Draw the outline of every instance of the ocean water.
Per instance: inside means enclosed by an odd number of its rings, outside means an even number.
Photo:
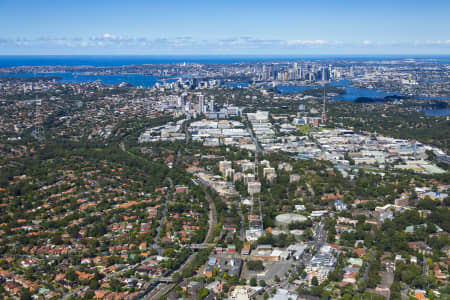
[[[285,61],[292,60],[297,60],[302,58],[291,56],[256,56],[208,55],[177,55],[169,56],[147,55],[136,55],[132,56],[126,55],[76,55],[22,56],[0,56],[0,67],[29,66],[54,66],[58,65],[71,66],[94,66],[99,67],[132,65],[151,64],[193,63],[210,64],[227,64],[247,62]]]
[[[140,64],[160,64],[181,63],[185,62],[190,63],[208,63],[227,64],[245,62],[258,62],[281,61],[304,60],[348,60],[361,61],[366,60],[375,61],[405,59],[413,59],[428,60],[439,63],[450,63],[450,55],[442,55],[438,56],[428,55],[417,56],[411,55],[316,55],[0,55],[0,67],[29,66],[52,66],[56,65],[75,66],[118,66]]]

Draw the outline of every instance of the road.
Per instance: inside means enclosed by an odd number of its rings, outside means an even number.
[[[144,265],[151,261],[153,259],[150,257],[138,263],[129,266],[116,272],[111,273],[106,275],[103,279],[103,282],[106,282],[112,279],[116,278],[119,273],[125,273],[138,267],[142,265]],[[73,296],[79,295],[81,293],[86,291],[90,288],[88,287],[82,287],[74,291],[63,296],[62,300],[66,300]]]
[[[182,130],[185,134],[185,140],[186,144],[188,144],[190,140],[191,139],[189,130],[188,129],[188,122],[187,119],[184,123],[183,121],[182,128],[183,128]]]
[[[144,292],[142,296],[138,297],[139,298],[146,297],[143,299],[159,299],[154,296],[163,295],[172,289],[176,284],[171,284],[159,283],[158,280],[152,284],[148,290]],[[217,221],[216,210],[214,202],[208,193],[206,193],[209,204],[209,228],[205,239],[205,243],[212,240]],[[157,234],[154,240],[153,248],[157,250],[159,255],[163,254],[164,249],[159,247],[157,243],[161,234],[160,228],[166,217],[167,211],[168,193],[166,194],[162,209],[160,224],[157,229]],[[103,281],[107,281],[116,277],[117,274],[126,272],[133,269],[146,264],[152,259],[150,257],[134,265],[129,266],[116,272],[106,275]],[[62,300],[68,300],[72,296],[78,295],[83,292],[87,291],[89,287],[82,287],[63,296]],[[182,272],[187,266],[191,264],[197,254],[193,253],[175,272]],[[127,152],[124,142],[118,144],[122,151]],[[170,177],[168,178],[171,188],[173,187],[173,183]],[[157,293],[153,296],[152,291],[156,286]],[[179,151],[177,152],[177,159],[179,155]]]
[[[241,205],[238,205],[238,214],[240,218],[240,224],[239,237],[241,241],[245,241],[245,235],[244,220],[244,216],[242,212],[242,208]]]
[[[104,277],[103,281],[105,282],[110,280],[116,277],[116,275],[120,273],[124,273],[147,263],[153,259],[149,258],[148,258],[136,264],[132,265],[129,266],[116,272],[108,274]],[[62,300],[66,300],[68,299],[72,296],[78,295],[83,292],[87,291],[90,288],[86,287],[81,287],[63,296]],[[166,203],[168,199],[166,196],[166,200],[163,205],[163,209],[162,216],[160,224],[157,229],[157,237],[159,237],[160,231],[160,227],[165,217],[166,211]],[[155,238],[155,242],[154,242],[153,246],[158,252],[160,254],[162,253],[163,249],[158,248],[156,242],[158,238]],[[120,142],[119,146],[121,150],[130,154],[126,149],[124,142]],[[172,186],[172,182],[169,177],[169,179],[171,183]]]
[[[401,292],[401,300],[407,300],[409,298],[408,295],[408,288],[404,289],[402,289]]]
[[[374,253],[372,250],[370,253],[370,257],[367,265],[364,271],[363,277],[361,278],[361,282],[363,282],[367,280],[368,276],[369,269],[374,257]]]
[[[325,243],[327,232],[321,221],[314,231],[314,236],[313,240],[309,243],[302,256],[300,260],[296,261],[287,276],[280,277],[281,281],[277,285],[278,288],[292,290],[294,286],[289,283],[289,278],[293,276],[294,273],[298,271],[299,267],[303,264],[305,266],[309,264],[312,258],[312,253],[313,251],[321,248]],[[267,293],[272,287],[273,289],[273,285],[269,285],[264,288]]]
[[[263,152],[264,154],[264,150],[261,147],[254,135],[252,128],[250,127],[250,123],[248,120],[247,128],[248,126],[248,130],[255,145],[255,154],[257,158],[259,152]]]
[[[158,299],[162,297],[176,286],[176,283],[159,283],[154,290],[149,291],[149,294],[143,297],[145,298],[142,299]],[[191,264],[194,260],[196,256],[196,252],[195,254],[190,255],[186,261],[180,266],[178,270],[174,271],[173,273],[177,272],[182,273],[187,266]]]
[[[166,193],[164,202],[162,205],[161,214],[161,218],[159,224],[159,225],[156,230],[157,232],[156,237],[155,235],[154,241],[152,245],[153,249],[155,249],[157,250],[159,255],[162,255],[164,250],[164,249],[158,246],[158,241],[160,240],[161,230],[161,226],[165,220],[167,212],[167,205],[169,193]],[[173,187],[173,183],[171,178],[168,178],[170,185],[171,189]]]
[[[305,181],[306,185],[308,189],[308,190],[312,196],[313,197],[315,197],[315,193],[313,188],[312,187],[309,183]]]
[[[205,192],[206,198],[209,204],[209,222],[208,220],[209,225],[208,232],[205,238],[204,243],[213,242],[214,235],[214,231],[217,225],[217,215],[216,208],[214,202],[209,193],[205,190]]]
[[[424,256],[423,261],[422,271],[422,275],[424,278],[427,274],[427,260]]]
[[[127,152],[126,148],[125,147],[124,142],[121,142],[119,145],[120,149],[125,152]]]
[[[205,238],[204,243],[212,242],[214,235],[214,230],[217,224],[217,219],[216,208],[214,202],[209,194],[205,190],[205,194],[209,204],[209,222],[208,220],[209,225],[208,232]],[[159,283],[156,287],[154,293],[153,289],[146,291],[145,295],[143,299],[158,299],[162,297],[177,285],[174,283],[169,284],[163,283]],[[188,258],[178,269],[173,271],[172,274],[176,272],[182,273],[186,267],[190,265],[194,260],[197,254],[198,253],[192,253]]]

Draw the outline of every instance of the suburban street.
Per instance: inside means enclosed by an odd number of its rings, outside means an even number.
[[[158,283],[150,289],[145,292],[143,299],[158,299],[175,287],[176,283],[162,283],[157,280]],[[209,205],[209,222],[208,220],[209,225],[208,232],[205,238],[204,243],[212,242],[214,232],[217,222],[216,208],[214,203],[210,195],[205,191],[206,195]],[[178,269],[173,271],[172,274],[176,273],[182,273],[184,269],[192,263],[196,257],[197,253],[192,253],[188,258]]]
[[[293,261],[290,268],[291,270],[287,276],[280,277],[281,281],[277,285],[277,287],[288,290],[293,291],[295,290],[295,286],[289,283],[289,279],[298,269],[302,264],[305,266],[309,264],[312,258],[312,252],[321,248],[325,243],[327,232],[322,222],[319,223],[314,231],[314,236],[313,240],[309,242],[307,247],[303,253],[301,259],[297,261]],[[272,287],[269,285],[263,288],[265,291],[269,291]]]

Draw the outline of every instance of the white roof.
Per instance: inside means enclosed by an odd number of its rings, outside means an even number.
[[[273,250],[270,256],[272,256],[277,257],[282,255],[282,251],[280,250]]]

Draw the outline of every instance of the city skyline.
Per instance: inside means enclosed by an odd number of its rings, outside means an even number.
[[[319,3],[300,1],[271,2],[267,1],[248,1],[244,3],[233,1],[222,3],[202,1],[185,2],[175,1],[168,3],[137,1],[120,2],[116,1],[81,1],[55,4],[50,1],[2,1],[0,5],[0,54],[122,54],[169,55],[198,54],[210,55],[221,54],[291,55],[312,54],[326,55],[331,54],[450,54],[450,22],[445,14],[450,10],[450,4],[446,1],[434,1],[427,3],[420,1],[380,1],[373,3],[354,1],[323,1]]]
[[[450,1],[386,0],[372,1],[340,0],[225,1],[85,0],[60,1],[40,0],[0,0],[0,299],[52,299],[75,300],[114,299],[144,300],[169,299],[202,300],[352,299],[357,300],[450,299],[450,18]]]

